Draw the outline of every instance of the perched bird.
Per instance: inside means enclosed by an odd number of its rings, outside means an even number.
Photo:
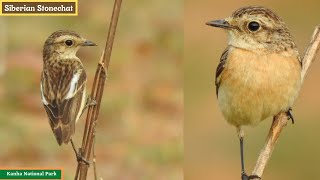
[[[75,124],[79,119],[86,105],[86,82],[87,80],[86,73],[80,60],[76,55],[76,54],[80,47],[85,46],[96,46],[96,44],[83,38],[75,32],[66,30],[61,30],[55,32],[48,37],[44,44],[43,51],[43,71],[42,71],[40,87],[41,91],[41,98],[45,108],[49,121],[52,130],[59,145],[63,143],[67,144],[70,140],[77,155],[71,138],[75,131]]]
[[[289,30],[285,24],[275,13],[268,9],[263,7],[254,7],[250,6],[241,8],[235,11],[231,16],[224,19],[211,21],[205,24],[226,30],[228,34],[228,45],[222,55],[216,71],[216,92],[219,106],[226,120],[237,129],[240,140],[241,158],[242,172],[241,179],[249,179],[260,178],[255,175],[248,176],[245,172],[243,156],[243,126],[248,125],[254,125],[271,116],[274,116],[281,112],[287,112],[288,118],[293,119],[290,113],[291,108],[298,94],[301,84],[301,70],[302,66],[298,51]]]

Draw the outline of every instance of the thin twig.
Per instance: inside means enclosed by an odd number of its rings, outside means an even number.
[[[93,141],[92,153],[93,159],[92,157],[93,161],[94,176],[94,180],[99,180],[97,179],[97,175],[96,160],[95,146],[96,142],[96,129],[94,128]],[[95,128],[96,124],[94,122],[94,126]]]
[[[320,25],[318,25],[315,29],[311,40],[309,45],[307,49],[302,62],[303,63],[302,67],[303,66],[301,74],[302,83],[303,83],[307,72],[312,62],[313,62],[318,51],[320,46]]]
[[[286,125],[288,120],[287,116],[285,113],[281,113],[276,116],[275,116],[271,127],[268,135],[263,149],[262,150],[256,163],[256,165],[252,173],[253,174],[262,177],[263,172],[268,161],[272,154],[273,150],[282,130]],[[319,48],[320,44],[320,25],[315,28],[312,38],[302,61],[301,81],[303,83],[307,72],[311,64],[314,60]]]
[[[105,49],[98,65],[95,76],[91,93],[91,99],[96,100],[96,105],[92,106],[89,106],[86,121],[85,128],[83,136],[82,146],[80,150],[81,156],[85,159],[89,161],[94,141],[95,124],[98,118],[101,101],[103,95],[104,87],[107,75],[113,45],[117,24],[119,17],[122,0],[115,0],[111,19]],[[79,160],[76,173],[75,180],[87,180],[87,174],[89,166],[85,163]]]

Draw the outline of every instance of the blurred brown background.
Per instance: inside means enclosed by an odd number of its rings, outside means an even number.
[[[105,93],[102,102],[97,130],[96,149],[98,173],[103,179],[120,180],[140,180],[144,179],[173,180],[183,179],[182,169],[183,149],[183,74],[182,70],[183,48],[183,2],[179,0],[174,1],[166,0],[148,1],[142,0],[137,2],[131,1],[123,1],[122,8],[117,30]],[[105,44],[106,36],[113,4],[112,0],[105,1],[99,0],[86,1],[79,0],[79,17],[1,17],[1,29],[5,29],[0,38],[5,55],[1,59],[1,66],[6,68],[0,79],[0,167],[62,167],[65,171],[65,179],[73,179],[76,168],[76,160],[71,145],[59,147],[52,133],[40,98],[39,83],[42,66],[42,46],[47,37],[53,32],[60,29],[70,29],[97,43],[99,47],[81,48],[78,54],[87,71],[90,89],[97,64]],[[74,140],[77,146],[81,144],[85,114],[78,123]],[[88,179],[93,179],[91,173]]]
[[[275,11],[286,23],[290,29],[302,54],[308,44],[315,26],[320,23],[319,1],[314,0],[294,1],[259,0],[225,1],[201,0],[196,1],[190,0],[185,0],[184,27],[184,42],[185,46],[184,57],[184,72],[185,120],[184,131],[185,153],[185,179],[192,179],[211,180],[224,179],[229,180],[240,179],[240,158],[239,141],[234,127],[230,126],[223,118],[217,104],[214,81],[215,77],[215,71],[222,53],[227,44],[227,35],[223,30],[205,26],[206,21],[224,18],[240,7],[251,5],[260,5],[268,7]],[[320,144],[319,140],[320,134],[320,115],[319,111],[320,101],[320,86],[319,82],[320,70],[320,59],[317,57],[309,72],[298,99],[293,108],[296,122],[293,126],[290,122],[282,134],[262,179],[272,180],[281,179],[288,180],[319,179]],[[248,173],[252,171],[261,148],[263,144],[271,123],[271,118],[261,123],[255,128],[246,128],[245,145],[245,155],[246,169]]]

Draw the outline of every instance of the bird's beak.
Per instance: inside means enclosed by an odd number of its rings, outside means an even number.
[[[93,42],[89,40],[85,40],[82,45],[83,46],[96,46],[98,45]]]
[[[228,21],[224,20],[212,20],[214,21],[210,21],[205,24],[211,26],[225,29],[229,29],[233,27],[234,26],[230,25]]]

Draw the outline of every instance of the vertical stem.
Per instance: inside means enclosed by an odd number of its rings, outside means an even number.
[[[98,65],[96,72],[92,89],[91,94],[91,99],[95,100],[97,104],[94,106],[89,106],[86,121],[85,128],[83,136],[81,151],[81,156],[87,160],[90,160],[91,151],[93,147],[95,127],[95,122],[97,122],[101,101],[103,95],[104,87],[111,56],[114,39],[116,30],[117,24],[119,17],[122,0],[115,0],[111,19],[105,49]],[[75,180],[87,180],[87,173],[89,166],[83,162],[79,161],[78,164],[76,173]]]

